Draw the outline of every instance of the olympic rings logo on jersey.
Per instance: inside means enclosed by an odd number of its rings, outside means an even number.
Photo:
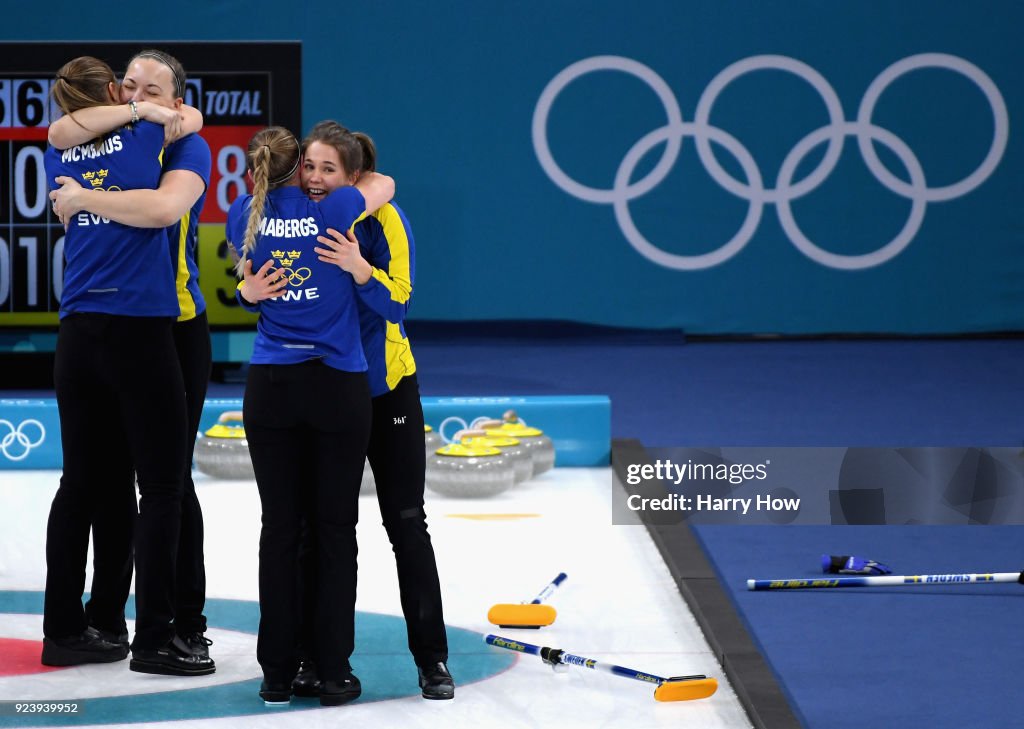
[[[278,269],[287,280],[288,284],[294,286],[300,286],[306,282],[312,275],[311,269],[307,267],[293,268],[295,261],[301,257],[301,252],[296,250],[289,251],[281,250],[272,250],[271,257],[276,259],[281,268]]]
[[[46,434],[45,428],[42,423],[34,419],[28,419],[21,422],[16,428],[11,422],[5,419],[0,419],[0,432],[6,430],[0,441],[0,450],[9,461],[20,461],[26,458],[31,450],[44,442]],[[37,437],[33,440],[25,430],[26,425],[38,429]]]
[[[913,240],[922,226],[927,203],[952,200],[962,196],[984,183],[1000,163],[1007,144],[1009,127],[1007,107],[997,86],[983,70],[958,56],[927,52],[905,58],[884,69],[867,88],[854,121],[847,121],[837,94],[821,74],[803,62],[781,55],[754,55],[731,64],[712,79],[699,99],[693,122],[684,122],[677,100],[665,81],[652,69],[632,59],[618,56],[594,56],[571,64],[555,76],[540,94],[532,121],[532,140],[539,162],[552,181],[570,195],[589,202],[612,205],[618,225],[629,243],[642,255],[660,266],[680,270],[702,270],[721,264],[738,254],[756,233],[765,205],[774,203],[781,226],[791,243],[810,259],[829,268],[855,270],[881,265],[900,254]],[[993,137],[986,156],[972,173],[949,185],[929,188],[922,165],[906,143],[893,133],[871,122],[877,100],[890,84],[910,71],[926,68],[948,69],[963,75],[979,87],[990,106],[994,123]],[[555,161],[547,136],[548,118],[557,96],[573,81],[594,71],[626,72],[647,84],[661,100],[668,122],[639,139],[621,160],[611,188],[588,187],[567,175]],[[855,255],[836,254],[821,247],[805,236],[794,218],[790,203],[814,191],[835,169],[847,136],[855,137],[867,168],[884,187],[911,202],[910,213],[901,231],[891,240],[872,252]],[[808,83],[822,97],[830,123],[809,133],[787,152],[773,187],[766,187],[759,167],[746,147],[730,133],[709,123],[714,102],[727,85],[744,74],[767,69],[790,72]],[[716,250],[696,256],[668,253],[646,239],[632,219],[628,204],[660,185],[675,164],[685,136],[693,136],[702,166],[722,188],[749,203],[748,211],[736,235]],[[885,145],[900,161],[909,176],[909,184],[892,174],[880,160],[873,144]],[[712,141],[730,153],[742,168],[746,182],[734,178],[720,165],[711,147]],[[630,182],[639,162],[652,149],[663,142],[666,147],[660,160],[645,177]],[[812,150],[827,142],[827,148],[819,165],[801,180],[792,179],[799,165]]]
[[[311,277],[312,272],[308,267],[304,267],[296,269],[282,267],[280,270],[287,280],[289,285],[295,286],[299,286]]]

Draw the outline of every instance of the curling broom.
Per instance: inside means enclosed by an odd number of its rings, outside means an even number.
[[[1024,585],[1024,572],[1008,572],[1004,573],[963,573],[920,575],[899,575],[842,577],[817,578],[809,579],[747,580],[748,590],[756,591],[763,590],[877,586],[986,584],[1018,582]]]
[[[549,605],[542,604],[566,578],[566,574],[562,572],[544,588],[532,602],[527,604],[497,604],[492,606],[488,613],[488,621],[503,628],[522,628],[535,629],[552,624],[555,620],[557,614],[555,609]]]
[[[654,692],[654,698],[662,702],[695,700],[710,697],[717,689],[717,680],[703,675],[680,676],[667,678],[613,664],[601,663],[593,659],[568,653],[560,649],[538,646],[523,642],[504,638],[493,634],[489,634],[484,637],[485,642],[490,645],[532,655],[537,655],[546,663],[553,667],[559,665],[571,665],[609,673],[620,676],[657,685]]]

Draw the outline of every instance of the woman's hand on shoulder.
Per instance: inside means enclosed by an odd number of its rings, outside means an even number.
[[[136,103],[139,118],[165,126],[165,146],[175,141],[182,136],[184,118],[180,111],[151,102],[141,101]]]

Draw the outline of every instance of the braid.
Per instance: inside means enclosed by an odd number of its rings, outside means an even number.
[[[254,184],[247,225],[244,236],[241,254],[235,269],[239,276],[243,276],[245,263],[249,256],[250,251],[255,249],[258,230],[263,218],[264,208],[269,185],[269,170],[271,154],[270,148],[266,145],[261,145],[253,153],[252,175]]]
[[[238,261],[234,268],[240,277],[244,275],[246,261],[256,245],[260,227],[264,217],[264,210],[268,192],[285,185],[294,184],[294,179],[301,157],[298,142],[290,131],[281,127],[269,127],[256,133],[249,142],[245,161],[253,180],[253,189],[247,224]]]

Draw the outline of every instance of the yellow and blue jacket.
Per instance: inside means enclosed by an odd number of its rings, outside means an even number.
[[[178,170],[188,170],[198,175],[204,181],[204,192],[180,220],[167,229],[168,241],[175,277],[175,281],[181,313],[178,320],[185,322],[205,312],[206,305],[199,286],[199,274],[197,256],[199,218],[205,202],[211,174],[211,153],[208,143],[198,134],[191,134],[169,145],[165,152],[163,173]]]
[[[356,286],[362,344],[367,362],[371,396],[375,397],[393,390],[402,378],[416,372],[416,366],[403,322],[409,309],[415,275],[415,245],[410,225],[403,211],[392,202],[355,224],[355,231],[363,258],[374,268],[368,283]]]

